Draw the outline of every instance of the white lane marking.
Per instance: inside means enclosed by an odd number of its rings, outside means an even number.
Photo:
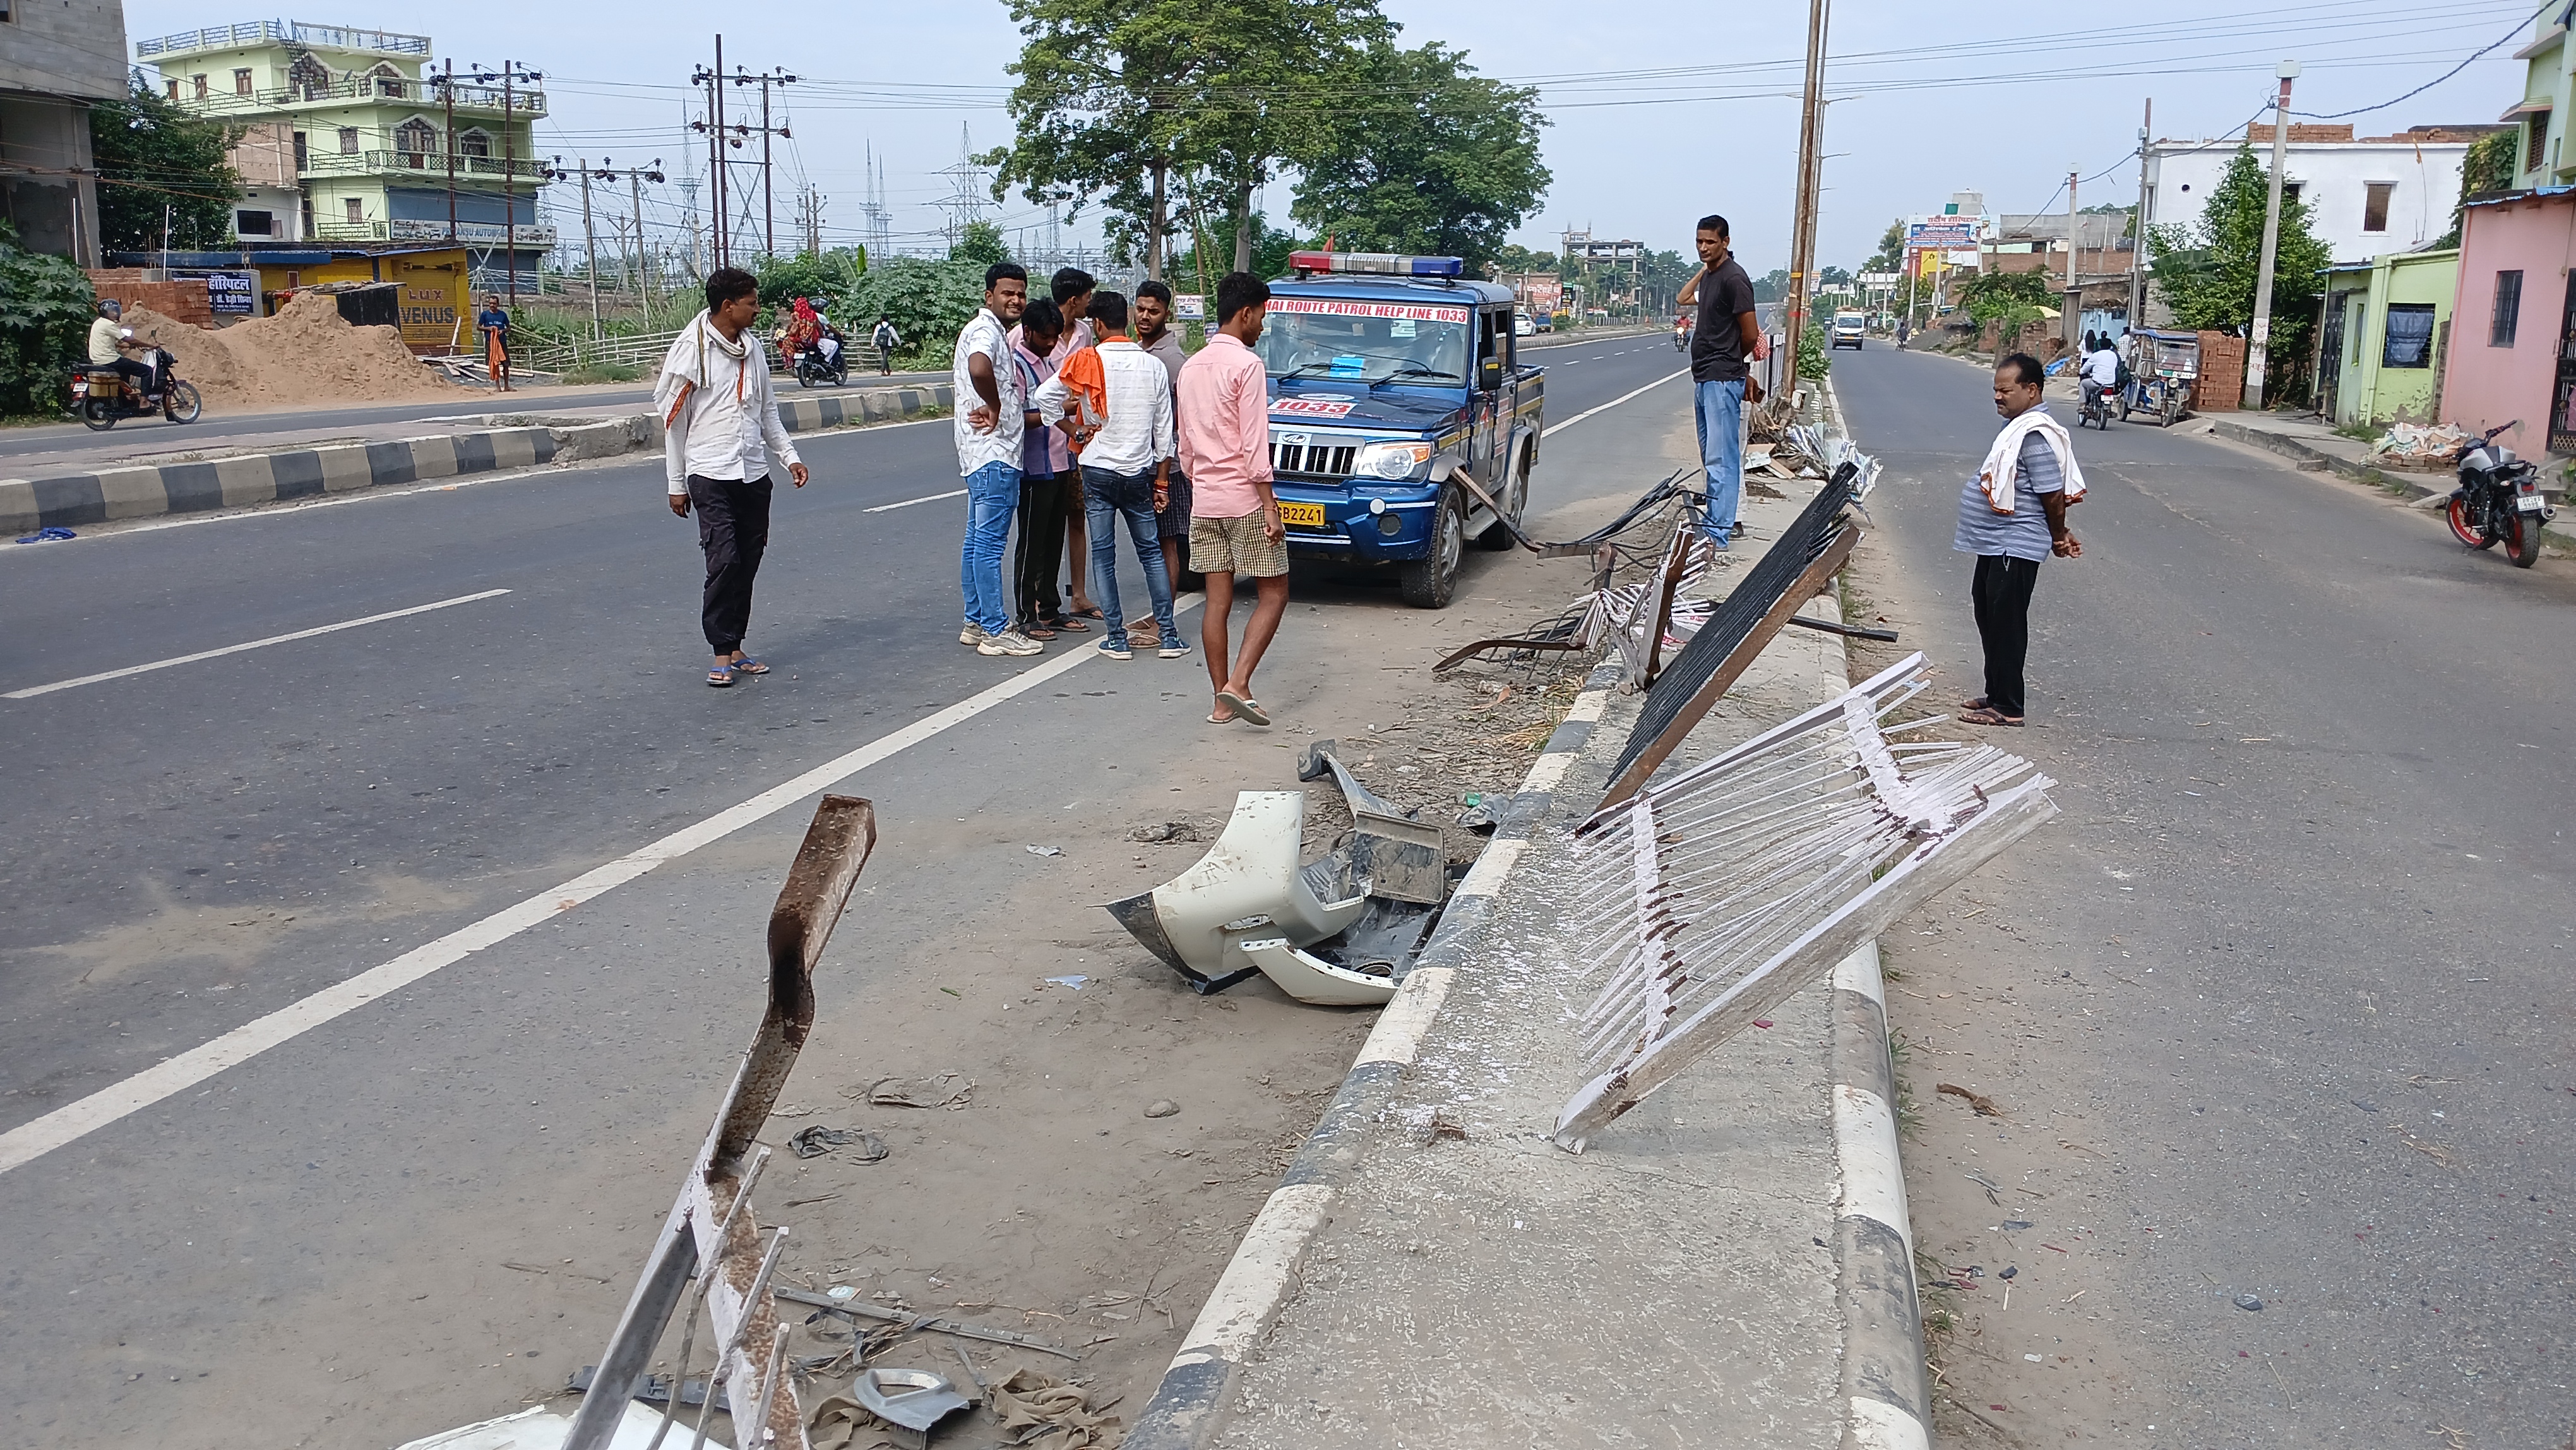
[[[559,885],[316,993],[0,1135],[0,1173],[5,1173],[383,997],[745,827],[1064,674],[1098,653],[1087,646],[1071,651],[790,779],[760,794]],[[1197,608],[1201,595],[1179,607],[1181,611]]]
[[[497,597],[513,591],[500,588],[262,639],[0,694],[0,699],[23,699],[309,638]]]
[[[1567,427],[1635,398],[1665,382],[1687,375],[1689,369],[1684,368],[1658,378],[1649,383],[1607,403],[1600,405],[1550,426],[1542,431],[1541,435],[1543,439]]]
[[[923,503],[965,496],[967,490],[961,489],[909,499],[890,504],[868,507],[860,511],[864,513],[875,513],[908,507]]]

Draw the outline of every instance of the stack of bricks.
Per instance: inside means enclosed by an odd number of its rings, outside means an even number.
[[[87,274],[99,300],[115,299],[127,308],[141,306],[172,319],[211,329],[215,324],[209,300],[208,283],[202,278],[182,278],[163,281],[145,280],[155,274],[145,269],[88,269]]]
[[[2246,364],[2246,344],[2244,339],[2216,331],[2201,331],[2199,369],[2192,406],[2196,412],[2238,411],[2241,405]]]

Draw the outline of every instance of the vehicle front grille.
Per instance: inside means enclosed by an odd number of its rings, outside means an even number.
[[[1275,474],[1292,474],[1341,478],[1349,475],[1357,448],[1354,444],[1320,444],[1301,445],[1272,443],[1272,466]]]

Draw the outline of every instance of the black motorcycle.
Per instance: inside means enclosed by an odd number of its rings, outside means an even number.
[[[800,387],[811,388],[819,382],[840,386],[846,385],[848,348],[844,347],[827,359],[824,350],[818,346],[804,349],[797,358],[794,371]]]
[[[2112,416],[2111,401],[2115,390],[2100,387],[2089,381],[2079,380],[2082,395],[2078,428],[2089,424],[2107,433]]]
[[[160,415],[175,423],[192,423],[201,416],[202,402],[194,386],[173,377],[174,357],[165,349],[153,347],[144,359],[152,368],[158,392],[140,392],[124,374],[107,365],[82,364],[74,369],[70,386],[72,409],[83,424],[94,431],[105,431],[123,419]]]
[[[2508,556],[2517,567],[2530,567],[2539,558],[2541,526],[2555,515],[2540,492],[2537,469],[2494,441],[2499,434],[2519,425],[2518,420],[2495,427],[2462,448],[2457,463],[2460,486],[2449,496],[2445,516],[2453,533],[2467,546],[2482,550],[2504,542]]]

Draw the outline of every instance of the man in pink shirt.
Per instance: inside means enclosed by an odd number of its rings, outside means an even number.
[[[1247,272],[1224,275],[1216,290],[1218,329],[1181,370],[1178,383],[1178,453],[1193,487],[1189,568],[1207,576],[1202,641],[1216,698],[1209,722],[1269,725],[1270,717],[1252,696],[1251,675],[1274,637],[1288,601],[1288,560],[1270,465],[1266,373],[1252,347],[1262,332],[1269,292],[1265,283]],[[1258,596],[1230,673],[1228,627],[1236,573],[1253,575]]]

